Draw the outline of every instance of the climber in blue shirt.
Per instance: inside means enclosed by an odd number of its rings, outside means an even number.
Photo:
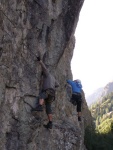
[[[71,80],[67,80],[67,83],[71,85],[72,89],[72,96],[71,100],[75,102],[76,102],[77,106],[78,117],[78,121],[81,121],[81,109],[82,95],[81,96],[82,89],[82,85],[80,80],[78,79],[73,81]]]

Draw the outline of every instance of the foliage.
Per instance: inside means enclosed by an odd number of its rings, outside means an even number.
[[[98,129],[99,133],[106,133],[104,134],[111,132],[111,128],[113,120],[113,119],[108,119],[104,120],[98,127],[97,125],[97,131]]]
[[[86,128],[85,135],[85,142],[84,140],[87,149],[90,150],[113,150],[113,92],[105,96],[92,105],[90,108],[91,113],[95,124],[95,128],[90,127]]]
[[[88,127],[87,129],[86,127],[85,134],[85,142],[84,140],[87,149],[90,150],[113,150],[113,133],[110,132],[106,134],[103,134],[99,133],[93,129],[92,129]]]
[[[96,123],[96,127],[102,123],[104,121],[109,118],[109,119],[112,118],[113,118],[113,92],[111,92],[111,93],[103,97],[103,98],[92,105],[91,105],[90,109],[93,119],[94,117],[94,122]]]

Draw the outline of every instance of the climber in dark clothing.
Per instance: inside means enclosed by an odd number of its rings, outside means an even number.
[[[75,101],[76,101],[77,107],[78,117],[78,121],[81,121],[81,110],[82,96],[81,94],[82,90],[82,85],[80,80],[78,78],[77,80],[71,81],[72,80],[67,80],[67,83],[71,85],[72,89],[72,98],[71,99]]]
[[[43,111],[43,106],[44,102],[46,106],[46,111],[49,121],[47,125],[43,125],[47,128],[50,128],[51,130],[52,126],[52,115],[51,104],[52,102],[55,98],[55,90],[59,85],[57,81],[55,80],[54,76],[52,76],[42,61],[38,56],[37,59],[42,67],[43,79],[42,90],[39,96],[39,105],[32,111]]]

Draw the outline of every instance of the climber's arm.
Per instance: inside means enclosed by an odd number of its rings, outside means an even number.
[[[73,81],[71,80],[67,80],[67,83],[71,85],[73,84]]]
[[[45,65],[42,61],[41,59],[40,61],[39,61],[42,67],[42,69],[45,74],[48,73],[48,70]]]
[[[41,57],[37,57],[37,59],[41,66],[44,74],[47,75],[49,72],[45,65],[40,58]]]

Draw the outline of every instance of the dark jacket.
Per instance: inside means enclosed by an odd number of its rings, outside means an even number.
[[[55,90],[55,88],[59,87],[59,84],[56,80],[53,75],[50,74],[50,73],[42,61],[40,61],[41,67],[42,65],[43,75],[43,79],[42,90],[52,89]]]

